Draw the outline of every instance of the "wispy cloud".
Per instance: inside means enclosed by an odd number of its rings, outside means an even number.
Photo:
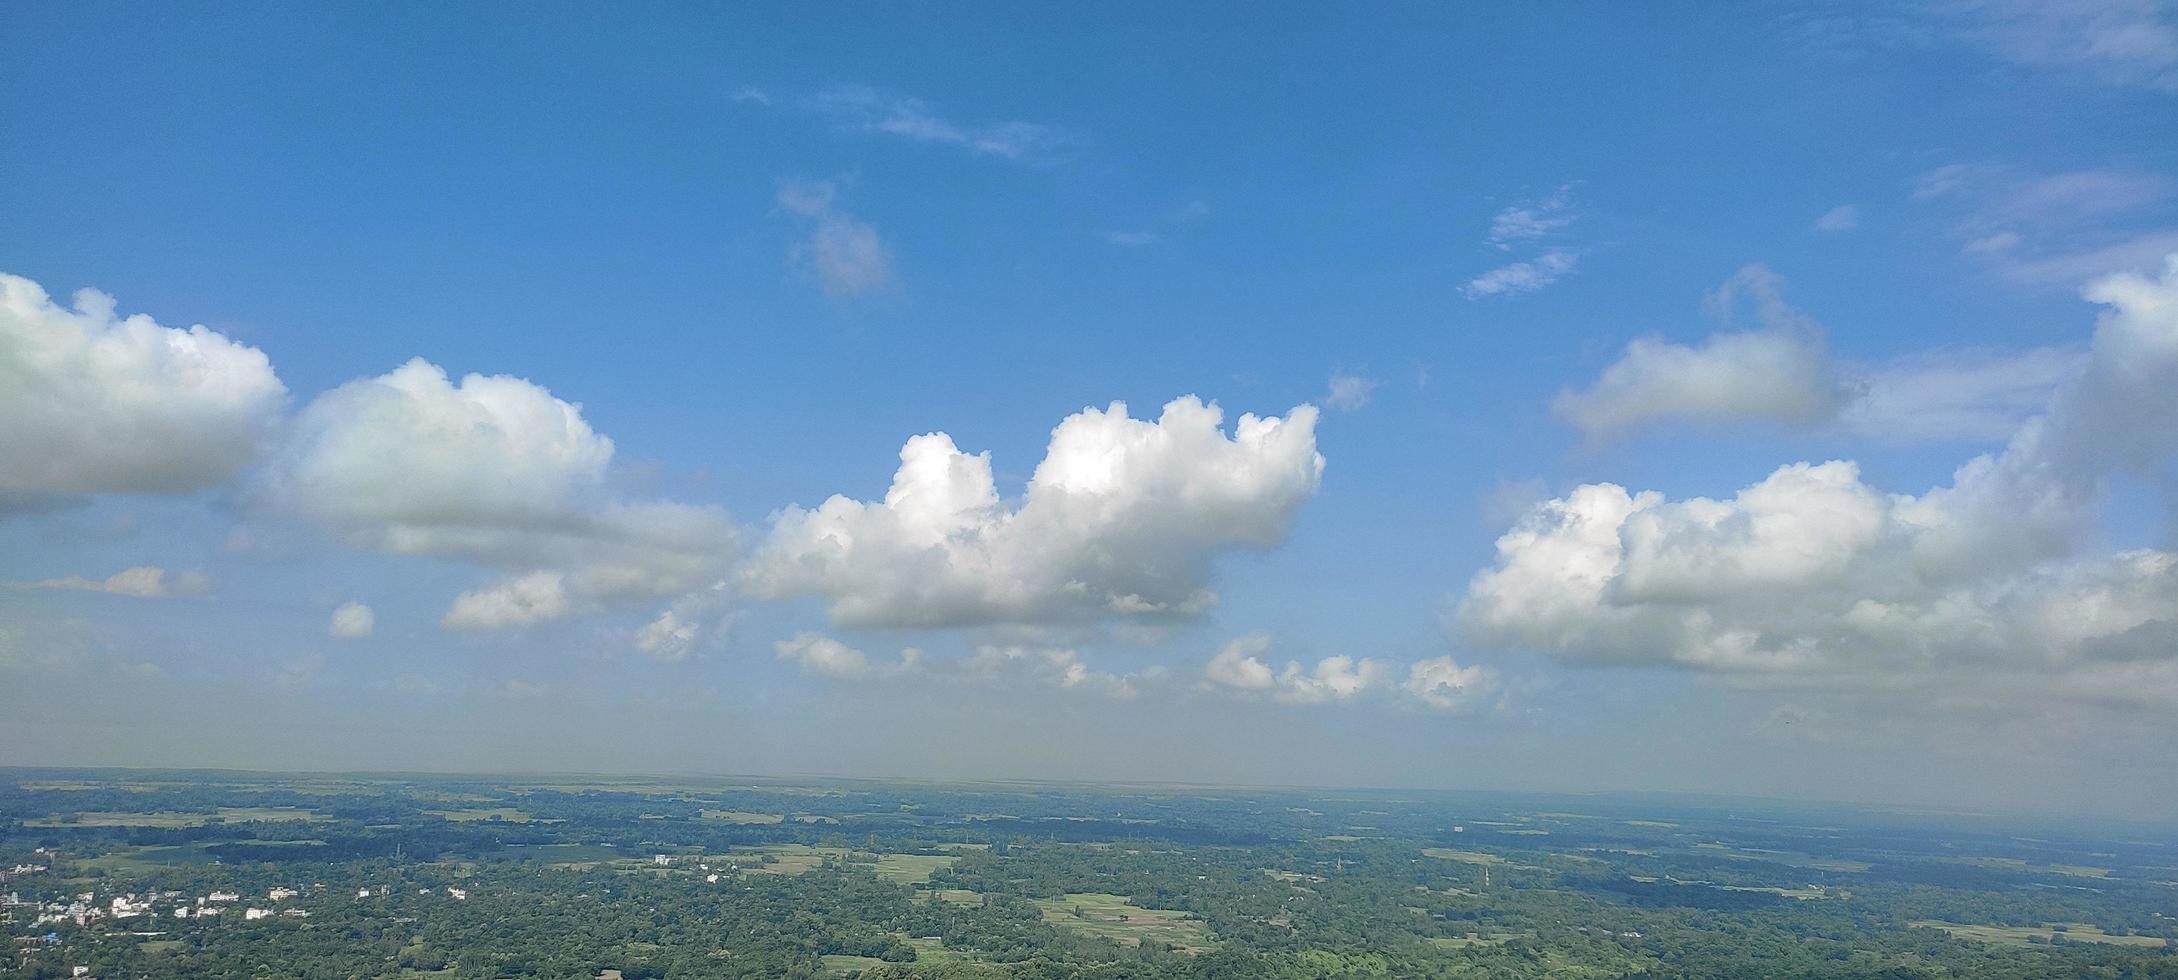
[[[1461,290],[1469,300],[1491,295],[1529,293],[1541,290],[1574,271],[1579,261],[1578,253],[1563,249],[1555,249],[1544,253],[1533,260],[1512,263],[1492,269],[1470,280]]]
[[[1814,229],[1823,232],[1834,233],[1854,230],[1859,226],[1860,216],[1859,210],[1856,206],[1848,204],[1833,208],[1819,217],[1814,224]]]
[[[811,220],[810,234],[789,249],[789,263],[810,275],[825,292],[836,297],[859,296],[895,281],[891,256],[874,226],[853,216],[839,205],[839,186],[832,181],[785,181],[778,190],[777,201],[788,212]]]
[[[1572,224],[1576,217],[1570,210],[1571,185],[1565,185],[1546,198],[1514,205],[1501,211],[1493,217],[1488,241],[1501,250],[1511,251],[1515,246],[1543,239],[1559,233]]]
[[[31,588],[88,591],[142,598],[158,598],[203,595],[210,591],[210,579],[201,572],[186,572],[172,575],[157,566],[140,566],[126,569],[101,580],[92,580],[79,575],[51,578],[31,583]]]
[[[977,155],[1028,163],[1053,163],[1063,158],[1065,149],[1082,141],[1078,135],[1060,127],[1019,120],[970,122],[947,116],[924,99],[860,84],[836,84],[808,94],[787,95],[756,87],[744,87],[731,96],[737,102],[762,106],[786,106],[822,119],[842,133],[889,136],[917,143],[953,146]]]
[[[2111,272],[2151,272],[2178,243],[2178,216],[2169,205],[2178,195],[2178,182],[2158,174],[2110,168],[2095,168],[2044,174],[2025,173],[2002,164],[1956,163],[1934,169],[1917,180],[1912,197],[1930,208],[1950,211],[1948,219],[1963,253],[1988,264],[2006,278],[2026,284],[2068,287]]]
[[[1813,48],[1851,60],[1886,51],[1913,54],[1949,48],[1973,50],[2023,68],[2045,71],[2062,78],[2178,93],[2178,8],[2159,0],[1944,0],[1932,3],[1866,6],[1845,15],[1822,13],[1787,18],[1792,33]]]
[[[1377,379],[1342,370],[1334,370],[1330,377],[1327,392],[1323,399],[1325,407],[1343,411],[1355,411],[1367,405],[1382,382]]]
[[[1500,265],[1470,279],[1460,290],[1466,298],[1531,293],[1547,287],[1576,270],[1582,253],[1569,245],[1555,244],[1578,219],[1571,203],[1573,184],[1563,185],[1546,197],[1510,205],[1494,215],[1484,243],[1503,253],[1525,248],[1544,249],[1533,257]]]
[[[2023,66],[2074,72],[2103,82],[2178,92],[2178,8],[2156,0],[2073,0],[2064,3],[2041,0],[1985,0],[1943,6],[1960,37],[1999,57]]]

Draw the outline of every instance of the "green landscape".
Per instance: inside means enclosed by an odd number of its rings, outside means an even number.
[[[1878,808],[1687,796],[1292,790],[1164,786],[555,775],[544,777],[0,770],[0,916],[13,946],[0,976],[25,977],[863,978],[1795,977],[1907,978],[2178,977],[2178,835],[2156,823],[1953,814],[1937,817]]]

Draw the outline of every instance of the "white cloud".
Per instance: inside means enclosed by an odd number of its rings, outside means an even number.
[[[1717,334],[1696,348],[1657,339],[1636,339],[1587,392],[1563,392],[1553,401],[1553,410],[1594,438],[1610,437],[1655,419],[1676,418],[1708,423],[1756,419],[1805,426],[1831,417],[1847,398],[1831,368],[1821,338],[1774,332]]]
[[[1942,351],[1869,367],[1833,360],[1820,325],[1784,302],[1779,277],[1757,265],[1740,271],[1710,298],[1713,311],[1726,316],[1740,295],[1752,298],[1761,326],[1756,330],[1715,334],[1696,347],[1658,339],[1636,339],[1587,391],[1562,391],[1552,409],[1592,439],[1607,439],[1658,421],[1680,420],[1706,424],[1761,420],[1801,428],[1825,426],[1858,438],[1898,444],[1948,440],[2001,441],[2046,406],[2053,390],[2079,373],[2086,357],[2078,351],[2047,348],[2020,352]]]
[[[981,680],[1010,679],[1121,700],[1130,700],[1140,696],[1144,688],[1165,679],[1166,671],[1161,667],[1153,667],[1140,672],[1121,674],[1093,669],[1072,649],[1013,646],[982,646],[973,656],[944,665],[940,668],[962,677]]]
[[[1334,371],[1330,378],[1327,393],[1323,400],[1326,407],[1343,411],[1354,411],[1366,406],[1382,383],[1380,380],[1344,371]]]
[[[2031,0],[1982,0],[1937,8],[1952,14],[1963,37],[2007,60],[2029,67],[2073,71],[2105,82],[2178,92],[2178,20],[2169,4],[2152,0],[2078,0],[2061,4]]]
[[[788,263],[812,277],[827,294],[837,297],[854,297],[891,284],[895,278],[890,253],[872,225],[855,217],[838,206],[838,185],[828,181],[792,181],[782,183],[777,198],[780,205],[790,212],[811,220],[810,236],[789,248]]]
[[[1572,185],[1565,185],[1549,197],[1508,207],[1494,215],[1485,243],[1503,253],[1519,248],[1540,247],[1560,237],[1578,219],[1570,205]],[[1580,251],[1572,247],[1552,246],[1528,259],[1504,264],[1471,278],[1461,289],[1468,299],[1497,295],[1531,293],[1547,287],[1575,270],[1580,258]]]
[[[1573,271],[1578,264],[1579,254],[1565,249],[1553,249],[1542,254],[1533,260],[1510,263],[1490,270],[1470,280],[1462,289],[1463,295],[1470,299],[1486,296],[1535,292],[1549,286]]]
[[[1518,245],[1553,236],[1570,226],[1577,219],[1570,209],[1571,185],[1566,185],[1545,199],[1525,202],[1503,209],[1493,217],[1487,241],[1501,250],[1509,250]]]
[[[72,310],[55,305],[37,282],[0,273],[0,461],[0,504],[27,505],[52,496],[101,493],[180,493],[221,484],[254,459],[284,410],[285,390],[264,354],[200,325],[185,330],[162,326],[145,314],[117,317],[115,299],[88,288],[76,293]]]
[[[1471,710],[1490,699],[1498,687],[1497,672],[1479,665],[1461,666],[1448,655],[1412,663],[1402,688],[1427,706],[1440,711],[1457,712]]]
[[[963,123],[940,115],[926,100],[858,85],[844,84],[829,87],[803,100],[805,108],[833,120],[840,128],[850,132],[888,135],[916,142],[956,146],[975,154],[1031,163],[1052,162],[1077,138],[1070,132],[1051,126],[1015,120],[976,124]]]
[[[1239,637],[1227,644],[1205,665],[1205,674],[1214,683],[1243,690],[1258,691],[1271,689],[1276,683],[1276,672],[1260,658],[1270,647],[1271,639],[1268,634],[1257,633]]]
[[[1368,658],[1357,659],[1342,655],[1323,658],[1311,669],[1291,660],[1279,671],[1262,659],[1272,643],[1268,634],[1257,633],[1239,637],[1224,646],[1204,667],[1204,676],[1214,685],[1242,691],[1265,693],[1280,702],[1310,704],[1349,699],[1386,684],[1391,670],[1381,661]]]
[[[1107,619],[1158,619],[1196,615],[1216,600],[1207,587],[1214,558],[1229,551],[1269,549],[1282,541],[1300,505],[1316,491],[1323,463],[1315,448],[1316,409],[1303,404],[1282,418],[1243,415],[1229,437],[1217,406],[1187,396],[1168,403],[1157,422],[1131,419],[1123,403],[1076,413],[1058,425],[1018,507],[1000,500],[988,454],[965,454],[942,432],[914,437],[901,449],[901,465],[884,500],[867,502],[836,495],[812,511],[790,506],[774,515],[771,534],[744,569],[748,588],[769,598],[824,595],[833,621],[858,626],[955,626],[989,624],[1085,624]]]
[[[1672,500],[1607,484],[1589,484],[1541,505],[1498,541],[1498,562],[1473,579],[1458,618],[1473,640],[1584,658],[1663,662],[1730,675],[1845,687],[2032,689],[2047,697],[2178,707],[2178,554],[2151,550],[2083,554],[2106,475],[2119,472],[2164,473],[2178,455],[2178,256],[2160,279],[2120,275],[2097,282],[2086,294],[2103,305],[2085,373],[2056,392],[2045,414],[2022,425],[2003,451],[1966,462],[1948,485],[1914,496],[1886,493],[1866,484],[1852,462],[1793,463],[1727,500]]]
[[[464,592],[457,597],[442,618],[442,624],[450,628],[468,630],[493,630],[526,626],[562,618],[570,611],[562,576],[557,572],[540,571],[515,578],[503,580],[486,589]]]
[[[774,642],[775,655],[781,660],[796,662],[805,672],[846,680],[860,680],[880,676],[894,676],[914,670],[920,664],[921,652],[912,648],[903,651],[897,661],[889,664],[876,662],[862,652],[830,637],[810,632],[801,632],[790,639]]]
[[[298,417],[260,487],[264,500],[311,518],[357,546],[390,553],[453,558],[512,573],[550,572],[563,601],[520,605],[525,614],[495,614],[503,588],[479,594],[447,622],[474,627],[491,622],[522,623],[571,611],[567,598],[598,600],[675,594],[705,588],[723,573],[734,545],[731,527],[717,510],[658,501],[630,502],[614,498],[604,486],[614,444],[583,421],[581,408],[522,378],[470,374],[454,385],[440,368],[418,358],[385,375],[351,382],[318,396]]]
[[[156,598],[203,595],[211,590],[210,578],[201,572],[186,572],[170,576],[164,569],[154,566],[139,566],[125,569],[102,580],[93,580],[76,575],[47,579],[32,583],[32,588],[91,591],[140,598]]]
[[[673,609],[667,609],[637,632],[635,639],[639,650],[662,661],[677,662],[685,659],[694,648],[700,633],[699,625],[691,619],[685,618]]]
[[[331,615],[328,628],[329,635],[336,638],[353,639],[368,637],[374,632],[374,613],[370,607],[359,602],[349,601],[336,608]]]
[[[2076,349],[2041,348],[2009,353],[1986,351],[1949,351],[1910,357],[1868,370],[1845,370],[1856,395],[1838,411],[1837,425],[1858,438],[1898,444],[1947,440],[2003,441],[2028,419],[2042,412],[2055,390],[2079,375],[2087,363],[2087,353]]]
[[[1587,392],[1563,391],[1552,404],[1555,411],[1594,438],[1606,438],[1655,419],[1676,418],[1708,423],[1745,419],[1758,419],[1803,426],[1830,418],[1849,397],[1829,361],[1820,329],[1782,301],[1780,278],[1761,266],[1747,266],[1710,296],[1711,309],[1726,318],[1740,296],[1751,298],[1762,326],[1758,331],[1714,335],[1698,348],[1656,339],[1636,339]]]
[[[1914,196],[1949,210],[1961,251],[2009,280],[2027,285],[2068,287],[2115,272],[2154,273],[2164,256],[2178,249],[2178,228],[2170,227],[2161,204],[2178,192],[2178,182],[2161,175],[2118,169],[2088,169],[2036,175],[1995,164],[1950,164],[1922,177]]]
[[[1817,219],[1813,226],[1815,230],[1825,232],[1842,232],[1854,230],[1858,227],[1860,218],[1859,209],[1853,205],[1841,205],[1826,212]]]

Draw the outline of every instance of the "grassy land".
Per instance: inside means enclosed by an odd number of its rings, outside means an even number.
[[[738,825],[764,825],[781,823],[785,820],[784,815],[732,810],[705,809],[700,812],[702,819],[720,821]]]
[[[2084,923],[2054,924],[2064,926],[2066,930],[2061,933],[2051,926],[2035,927],[2017,927],[1957,924],[1936,920],[1916,920],[1908,924],[1912,926],[1941,929],[1958,938],[2003,945],[2027,945],[2036,938],[2047,942],[2054,936],[2062,935],[2068,941],[2151,947],[2162,947],[2167,941],[2161,938],[2135,935],[2117,936],[2104,933],[2098,927]]]
[[[215,863],[219,859],[204,851],[201,845],[179,845],[175,846],[147,846],[124,849],[80,861],[78,868],[102,872],[143,872],[176,865],[203,864]]]
[[[972,955],[948,948],[936,937],[909,937],[899,933],[900,938],[917,952],[916,964],[924,966],[973,960]],[[843,976],[885,965],[885,960],[873,957],[832,954],[822,957],[826,970],[836,976]]]
[[[951,867],[959,858],[947,855],[916,855],[887,853],[879,856],[875,869],[877,875],[888,880],[912,883],[926,881],[938,870]]]
[[[1427,941],[1438,948],[1459,949],[1499,945],[1515,938],[1520,938],[1524,934],[1507,932],[1494,932],[1472,934],[1455,937],[1432,937]]]
[[[202,826],[216,819],[231,823],[258,821],[320,821],[328,818],[309,810],[284,807],[238,807],[221,809],[210,813],[194,813],[171,811],[146,812],[86,811],[24,821],[24,827],[68,827],[113,828],[117,827],[182,828]]]
[[[1520,870],[1543,870],[1535,866],[1515,863],[1497,855],[1484,852],[1434,847],[1422,849],[1423,856],[1481,866],[1494,866]]]
[[[1045,921],[1055,926],[1091,936],[1110,939],[1129,945],[1138,945],[1144,940],[1154,940],[1188,952],[1200,952],[1210,948],[1211,942],[1205,923],[1183,912],[1142,908],[1131,904],[1125,897],[1098,893],[1074,893],[1062,897],[1036,900]]]
[[[424,811],[442,817],[450,821],[465,822],[497,820],[514,823],[529,823],[532,818],[521,810],[510,807],[479,808]]]

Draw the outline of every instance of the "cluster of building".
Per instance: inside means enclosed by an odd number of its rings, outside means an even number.
[[[244,899],[239,892],[215,890],[192,899],[183,892],[170,890],[116,895],[101,903],[94,892],[84,892],[67,899],[42,902],[24,901],[14,892],[0,897],[0,906],[16,907],[31,906],[38,910],[33,926],[73,924],[81,928],[99,920],[156,919],[163,913],[179,920],[218,918]],[[279,915],[297,918],[309,917],[310,912],[300,908],[267,908],[246,906],[241,909],[245,922]],[[305,892],[297,888],[275,887],[267,892],[266,901],[273,904],[300,897]],[[322,890],[324,885],[313,885],[311,890]]]

